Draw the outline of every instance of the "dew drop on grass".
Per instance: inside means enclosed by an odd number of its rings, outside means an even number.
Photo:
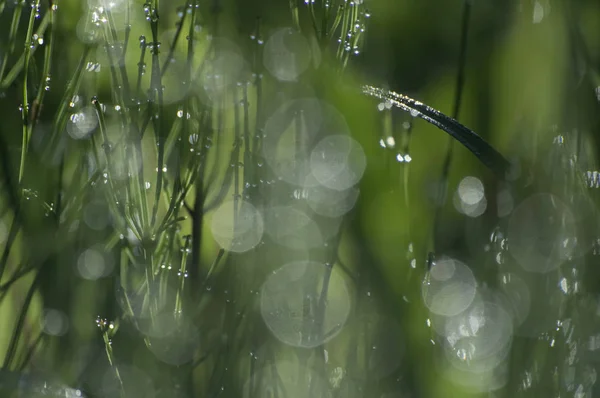
[[[46,91],[50,91],[51,85],[51,76],[49,75],[47,75],[45,79],[44,86],[44,90]]]
[[[261,299],[260,304],[263,320],[275,337],[284,343],[292,346],[309,348],[318,346],[332,339],[341,331],[347,320],[351,306],[350,297],[344,280],[335,268],[331,272],[328,283],[327,298],[324,302],[320,301],[323,284],[326,280],[330,268],[321,263],[306,261],[289,263],[276,270],[270,275],[261,288]]]
[[[412,157],[408,154],[404,154],[404,155],[399,153],[399,154],[396,155],[396,160],[400,163],[409,163],[412,161]]]

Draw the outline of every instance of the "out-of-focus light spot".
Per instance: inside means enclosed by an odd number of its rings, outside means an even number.
[[[308,248],[313,248],[323,246],[323,235],[317,223],[303,211],[293,206],[275,206],[265,211],[265,232],[274,242],[286,247],[299,250],[304,250]]]
[[[477,217],[483,214],[487,207],[487,201],[485,196],[483,184],[477,177],[467,176],[460,182],[456,191],[453,202],[456,209],[460,212],[470,217]]]
[[[514,201],[512,196],[509,190],[505,189],[498,192],[497,197],[497,209],[498,217],[502,218],[507,216],[513,211],[514,205]]]
[[[476,282],[471,269],[461,262],[447,257],[444,257],[437,260],[432,266],[430,271],[425,277],[422,288],[422,295],[424,303],[432,313],[444,316],[453,316],[459,314],[471,305],[476,293]]]
[[[54,309],[46,309],[43,313],[41,321],[41,325],[44,333],[54,336],[61,336],[67,333],[69,326],[69,320],[66,314],[61,311]]]
[[[538,1],[536,1],[534,5],[533,16],[533,23],[536,24],[540,23],[544,18],[545,11],[544,10],[544,6]]]
[[[264,224],[262,215],[253,205],[246,201],[242,201],[238,209],[234,209],[234,201],[226,201],[216,210],[212,217],[211,229],[213,236],[220,246],[229,251],[236,252],[244,252],[250,250],[260,243],[262,239],[264,230]]]
[[[319,183],[331,189],[340,190],[346,190],[359,182],[362,177],[366,167],[366,157],[361,145],[353,139],[344,135],[335,135],[324,138],[317,144],[311,155],[310,162],[312,173]]]
[[[263,53],[263,61],[266,69],[277,79],[283,81],[296,81],[300,75],[310,66],[311,58],[311,49],[309,43],[304,36],[293,29],[289,28],[285,28],[277,31],[269,38],[265,45]]]
[[[351,210],[355,205],[359,195],[359,189],[354,187],[342,191],[330,189],[319,184],[318,186],[307,188],[306,193],[306,199],[309,206],[314,212],[320,215],[333,218],[342,216]]]
[[[265,323],[276,338],[286,344],[297,347],[316,347],[335,337],[342,329],[345,324],[349,314],[351,306],[350,297],[344,280],[335,269],[331,270],[327,265],[315,262],[303,261],[299,262],[288,263],[271,274],[261,288],[261,313]],[[327,283],[327,301],[320,300],[323,283]]]
[[[108,275],[112,271],[113,265],[102,253],[95,249],[87,249],[80,254],[77,261],[77,268],[79,273],[82,278],[90,280],[96,280]]]
[[[507,308],[511,313],[515,326],[520,326],[525,320],[528,317],[531,306],[530,290],[525,281],[515,274],[511,273],[505,273],[500,275],[499,282],[500,291],[504,294],[507,302]]]
[[[202,98],[208,104],[216,108],[228,108],[234,106],[234,102],[230,96],[231,91],[238,83],[247,80],[248,65],[240,49],[234,42],[224,38],[212,38],[212,47],[221,49],[215,55],[206,59],[206,65],[200,75],[199,82],[204,92]],[[183,86],[181,90],[172,90],[172,100],[173,102],[182,98],[186,91]],[[172,68],[173,73],[172,78],[173,83],[177,83],[181,82],[181,69]]]
[[[96,110],[90,106],[85,107],[79,112],[72,114],[67,122],[66,128],[69,135],[76,140],[89,138],[97,126],[98,124],[98,118],[96,114]]]
[[[110,222],[108,208],[104,202],[100,201],[93,201],[85,205],[83,212],[83,217],[84,221],[88,227],[94,230],[102,230],[106,228]]]
[[[468,205],[472,205],[476,204],[482,200],[484,196],[484,189],[483,185],[479,179],[475,177],[467,176],[459,183],[458,188],[458,194],[462,202]]]
[[[492,372],[505,361],[509,353],[512,339],[513,326],[511,317],[502,306],[495,303],[477,301],[463,313],[446,321],[446,340],[444,346],[446,357],[451,367],[463,372],[478,375],[488,372]]]
[[[320,143],[320,151],[327,149],[326,144],[331,141],[320,142],[335,134],[333,137],[340,136],[350,139],[346,136],[349,130],[344,117],[332,105],[316,99],[306,98],[286,102],[271,115],[265,125],[263,143],[263,156],[275,175],[288,183],[304,187],[317,185],[320,183],[331,188],[336,179],[330,184],[323,184],[311,173],[313,169],[312,164],[314,159],[316,168],[322,163],[313,158],[313,152]],[[340,177],[347,175],[341,169],[334,169],[335,173],[342,173]],[[318,172],[326,173],[328,171],[319,169]],[[350,157],[348,151],[346,157]],[[336,158],[333,162],[340,160]],[[322,177],[326,176],[318,174]]]
[[[393,136],[388,136],[386,139],[386,146],[390,148],[394,148],[396,143],[395,144],[395,140]]]
[[[557,268],[575,252],[577,239],[577,228],[573,214],[568,207],[557,197],[551,194],[541,193],[532,196],[523,201],[512,214],[508,226],[507,235],[509,242],[509,252],[526,271],[543,273],[551,271]]]
[[[171,313],[171,317],[161,318],[164,319],[170,319],[175,326],[152,327],[151,330],[154,336],[149,337],[150,343],[149,349],[159,360],[170,365],[179,366],[192,361],[196,348],[200,342],[199,338],[200,334],[197,328],[189,321],[185,318],[174,319]]]

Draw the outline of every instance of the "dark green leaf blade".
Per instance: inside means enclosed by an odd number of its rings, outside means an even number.
[[[429,106],[404,95],[399,94],[388,90],[365,85],[362,90],[364,94],[383,100],[389,101],[395,106],[405,111],[410,112],[413,116],[422,118],[423,119],[449,134],[458,141],[470,151],[485,165],[500,177],[504,178],[510,169],[511,163],[487,142],[477,134],[454,119],[444,114]]]

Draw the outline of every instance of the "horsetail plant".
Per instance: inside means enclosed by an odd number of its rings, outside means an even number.
[[[83,3],[52,0],[0,1],[0,17],[6,27],[0,46],[0,102],[15,111],[0,126],[0,328],[0,396],[177,397],[385,397],[497,394],[501,396],[593,396],[596,368],[579,352],[600,348],[596,335],[586,332],[582,318],[595,319],[594,287],[582,275],[594,275],[587,252],[599,254],[594,196],[585,188],[599,185],[594,164],[582,126],[564,134],[553,128],[546,164],[535,155],[530,164],[520,164],[458,120],[466,95],[467,36],[476,28],[475,3],[463,1],[452,117],[410,97],[357,81],[349,62],[366,48],[370,7],[384,9],[376,0],[288,0],[278,27],[261,3],[188,0],[175,4],[163,1],[89,0]],[[473,176],[464,176],[454,191],[453,205],[466,220],[461,252],[443,253],[436,243],[424,260],[420,257],[425,223],[440,231],[442,209],[413,198],[415,182],[422,178],[423,158],[414,154],[422,140],[418,117],[449,134],[449,145],[442,148],[442,180],[449,190],[449,167],[457,169],[455,139],[491,171],[488,184]],[[594,81],[593,59],[571,13],[566,21],[576,63],[585,60],[586,82]],[[544,2],[534,2],[534,23],[550,13]],[[536,154],[542,147],[539,131],[532,140]],[[378,99],[377,112],[368,112],[370,98]]]

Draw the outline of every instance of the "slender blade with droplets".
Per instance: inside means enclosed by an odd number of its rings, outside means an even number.
[[[510,163],[497,151],[493,147],[477,134],[454,119],[429,106],[404,95],[391,91],[366,85],[361,89],[364,94],[383,100],[388,101],[393,105],[409,113],[415,117],[419,117],[451,135],[455,139],[458,141],[470,151],[485,165],[502,178],[505,177],[510,168]]]

